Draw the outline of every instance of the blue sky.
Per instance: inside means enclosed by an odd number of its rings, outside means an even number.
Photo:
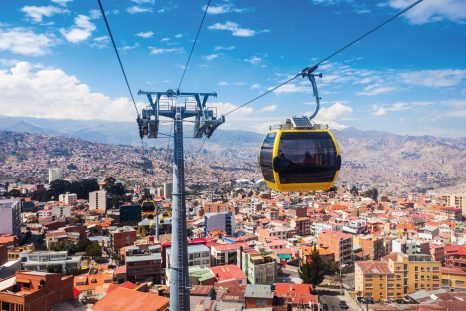
[[[403,134],[447,136],[466,136],[466,2],[462,0],[426,0],[416,8],[321,66],[324,77],[318,81],[323,104],[318,120],[336,128],[353,126],[363,129],[385,130]],[[219,96],[210,102],[221,112],[229,111],[325,56],[409,4],[412,0],[306,0],[284,1],[273,0],[239,1],[213,0],[182,87],[184,91],[216,91]],[[134,120],[136,112],[129,101],[127,91],[95,0],[10,1],[0,0],[0,114],[7,115],[81,119]],[[121,0],[116,1],[102,0],[134,92],[138,90],[164,90],[176,88],[207,1]],[[224,129],[238,128],[260,132],[290,116],[313,112],[314,104],[309,81],[299,79],[228,117]],[[140,108],[146,104],[145,98],[138,96],[137,101]]]

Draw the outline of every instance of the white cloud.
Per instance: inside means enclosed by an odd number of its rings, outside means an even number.
[[[261,108],[259,112],[272,112],[276,110],[277,106],[278,105],[273,104],[273,105],[266,106],[262,108]]]
[[[163,48],[153,47],[149,47],[150,53],[150,55],[171,54],[169,53],[180,53],[184,50],[181,48]]]
[[[135,5],[135,6],[128,7],[126,11],[131,14],[146,13],[151,13],[153,12],[153,8],[147,7],[143,7]]]
[[[414,8],[402,15],[412,24],[422,24],[432,22],[436,22],[444,20],[448,20],[463,24],[466,20],[466,2],[463,0],[435,0],[431,1],[425,1],[421,3]],[[412,3],[412,0],[389,0],[388,2],[389,6],[396,9],[400,9],[404,8]]]
[[[126,121],[134,121],[135,113],[132,104],[127,97],[113,98],[101,93],[91,91],[88,85],[78,80],[75,76],[69,75],[60,69],[42,69],[36,70],[32,64],[27,62],[19,62],[9,70],[0,71],[0,110],[4,114],[12,116],[26,116],[50,118],[89,119],[96,119]],[[138,106],[143,107],[145,103],[140,102]]]
[[[101,49],[109,47],[110,39],[108,36],[98,36],[100,37],[95,37],[89,45],[92,47],[96,48]]]
[[[260,89],[261,85],[258,83],[254,83],[256,84],[252,84],[250,88],[250,89],[255,90]]]
[[[181,34],[176,34],[174,37],[177,39],[179,39],[183,37],[183,35]]]
[[[54,3],[57,3],[58,5],[65,6],[70,2],[74,1],[72,0],[50,0]]]
[[[155,34],[151,31],[146,31],[148,32],[140,32],[134,35],[142,38],[150,38]]]
[[[257,56],[252,56],[246,59],[244,59],[244,61],[254,65],[261,63],[262,60],[263,59]]]
[[[217,115],[222,115],[231,111],[234,109],[238,108],[238,105],[233,104],[228,102],[213,102],[209,104],[209,107],[216,107],[217,111]],[[233,114],[232,113],[232,118],[237,119],[241,118],[242,117],[249,116],[253,114],[254,110],[253,108],[246,106],[239,109]]]
[[[293,83],[289,83],[287,84],[282,86],[274,91],[275,94],[297,93],[307,93],[311,92],[311,88],[307,86],[295,84]]]
[[[46,34],[37,34],[28,28],[16,27],[18,28],[4,29],[0,29],[0,51],[7,51],[18,54],[32,56],[40,56],[49,53],[52,46],[55,45],[56,40],[52,35]]]
[[[465,79],[466,79],[466,70],[456,69],[440,69],[438,70],[424,70],[401,73],[400,76],[403,82],[407,84],[413,85],[417,85],[429,87],[448,87],[457,85]]]
[[[373,84],[375,85],[370,85],[363,89],[365,90],[362,91],[357,93],[357,95],[373,96],[394,91],[395,89],[394,87],[386,86],[382,87],[377,85],[378,84]]]
[[[218,58],[220,56],[217,54],[211,54],[209,55],[202,56],[204,57],[202,58],[208,61],[211,61]]]
[[[382,106],[378,106],[374,105],[374,112],[373,110],[372,115],[377,116],[381,116],[386,114],[386,110]]]
[[[319,112],[315,119],[316,122],[324,124],[327,124],[330,128],[337,129],[337,130],[346,128],[346,126],[337,122],[338,121],[346,119],[352,116],[353,110],[350,106],[338,102],[326,108],[327,107],[321,107]],[[313,113],[308,113],[309,115]]]
[[[229,13],[241,13],[246,11],[246,9],[237,8],[232,5],[227,3],[227,4],[220,5],[216,6],[209,6],[207,13],[210,14],[215,15]],[[202,9],[204,12],[206,8],[205,4],[202,8]]]
[[[241,28],[239,24],[229,21],[228,21],[224,23],[215,23],[215,24],[208,27],[209,29],[214,30],[224,30],[229,31],[231,32],[233,36],[242,37],[250,37],[254,36],[259,33],[263,32],[267,32],[270,31],[266,29],[258,31],[246,28]]]
[[[131,0],[131,2],[138,4],[153,4],[156,2],[153,0]]]
[[[63,28],[60,29],[60,33],[64,36],[66,40],[72,43],[78,43],[86,40],[91,37],[92,33],[96,28],[95,24],[90,21],[90,17],[85,15],[79,15],[74,19],[75,23],[72,27],[67,30]]]
[[[42,22],[44,16],[46,17],[50,17],[56,14],[66,13],[70,12],[67,10],[59,7],[51,6],[25,6],[20,10],[24,13],[31,19],[35,22],[37,23]]]
[[[233,46],[215,46],[214,49],[214,51],[231,51],[235,49],[237,47]]]

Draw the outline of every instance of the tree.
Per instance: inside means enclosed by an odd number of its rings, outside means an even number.
[[[359,192],[356,186],[353,185],[351,189],[350,188],[350,192],[353,196],[357,196],[359,193]]]
[[[57,200],[60,194],[63,194],[70,191],[70,187],[71,183],[69,181],[65,180],[64,180],[59,179],[55,180],[50,183],[49,196],[52,197],[56,200]]]
[[[90,257],[95,257],[99,256],[99,258],[102,254],[102,249],[98,242],[91,242],[86,248],[86,255]]]
[[[82,239],[78,241],[76,245],[76,252],[81,252],[86,251],[87,247],[90,245],[91,241],[87,239]]]
[[[311,254],[311,262],[304,264],[302,264],[299,270],[299,274],[301,279],[302,279],[304,284],[312,284],[314,288],[318,286],[324,279],[328,268],[328,266],[326,262],[322,260],[317,249],[314,244],[314,248]]]
[[[22,196],[21,192],[17,189],[14,189],[10,190],[7,194],[7,196],[12,197],[20,197]]]
[[[31,199],[37,201],[41,202],[45,202],[50,200],[50,196],[49,192],[45,189],[41,189],[34,191],[31,195]]]
[[[377,201],[378,197],[378,189],[376,188],[372,188],[368,190],[364,193],[364,196],[370,198],[375,201]]]

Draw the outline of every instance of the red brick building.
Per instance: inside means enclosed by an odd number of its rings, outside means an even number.
[[[31,271],[17,271],[15,275],[0,281],[0,309],[8,311],[44,311],[51,310],[52,306],[56,304],[67,300],[73,298],[73,276],[64,277],[60,274],[56,274]]]
[[[121,227],[111,232],[110,231],[111,240],[113,248],[116,251],[123,247],[133,245],[134,243],[137,239],[136,231],[131,227]]]
[[[352,239],[352,235],[336,231],[326,230],[321,233],[318,237],[319,248],[325,248],[329,250],[335,254],[335,261],[336,261],[342,264],[348,264],[352,262],[352,246],[353,248]]]

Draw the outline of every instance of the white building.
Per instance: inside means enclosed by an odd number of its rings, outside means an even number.
[[[99,209],[106,210],[106,193],[108,193],[104,190],[97,190],[99,191],[90,192],[89,195],[89,209],[92,210]]]
[[[60,168],[52,168],[54,169],[49,169],[49,185],[53,180],[63,179],[63,170]]]
[[[164,183],[163,186],[163,195],[165,199],[170,200],[172,199],[173,185],[172,183]]]
[[[233,213],[229,212],[222,212],[220,213],[206,213],[204,216],[204,236],[208,236],[211,231],[224,231],[228,235],[233,235],[235,232],[235,222]]]
[[[56,218],[60,218],[69,217],[71,216],[71,206],[67,206],[62,204],[47,204],[44,209],[38,212],[37,215],[39,218],[43,218],[52,216]]]
[[[30,270],[37,271],[46,272],[52,268],[56,269],[61,268],[62,273],[66,274],[72,271],[79,271],[81,267],[81,256],[68,256],[67,251],[41,251],[33,252],[29,251],[25,251],[20,253],[21,269],[26,270]]]
[[[21,208],[20,201],[8,199],[2,199],[0,202],[0,234],[6,234],[19,236],[21,228]]]
[[[197,245],[188,245],[188,260],[189,266],[210,267],[211,265],[211,261],[209,249],[206,245],[202,244]],[[170,284],[170,273],[171,261],[170,263],[171,255],[171,248],[168,248],[166,252],[166,262],[167,266],[166,273],[166,278],[167,280],[166,284]]]
[[[76,203],[77,199],[77,194],[67,192],[67,193],[59,195],[59,201],[69,205],[73,205]]]

